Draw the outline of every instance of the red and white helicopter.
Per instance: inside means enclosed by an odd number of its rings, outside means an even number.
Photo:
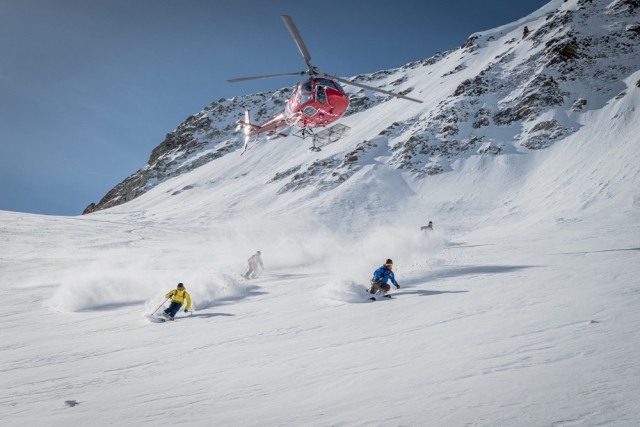
[[[349,105],[349,98],[339,83],[351,85],[371,90],[415,102],[422,103],[422,101],[399,94],[329,75],[321,71],[310,63],[311,57],[305,44],[302,39],[298,30],[290,16],[283,15],[282,18],[299,49],[307,65],[307,69],[299,72],[240,78],[227,80],[231,83],[253,80],[298,75],[306,75],[310,76],[305,82],[296,84],[284,110],[274,115],[259,125],[251,123],[249,109],[245,113],[245,121],[239,120],[237,130],[244,130],[245,140],[241,156],[247,150],[250,138],[265,133],[268,139],[288,135],[280,133],[284,129],[294,126],[301,128],[297,136],[304,138],[310,135],[314,135],[314,145],[312,149],[319,150],[316,139],[320,135],[322,140],[321,145],[335,141],[346,135],[349,128],[343,125],[336,125],[315,135],[312,129],[320,127],[325,127],[335,122],[343,116]]]

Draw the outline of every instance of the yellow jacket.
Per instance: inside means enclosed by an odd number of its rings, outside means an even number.
[[[171,302],[177,302],[184,305],[184,301],[186,298],[187,304],[184,310],[188,310],[191,306],[191,299],[189,294],[184,290],[181,291],[177,289],[168,292],[165,296],[165,298],[169,298],[173,293],[173,296]]]

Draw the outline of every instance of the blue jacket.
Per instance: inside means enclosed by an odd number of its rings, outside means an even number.
[[[392,283],[396,286],[398,286],[398,284],[395,279],[394,274],[391,270],[386,267],[386,265],[384,265],[378,269],[374,272],[374,280],[386,284],[389,279],[390,279]]]

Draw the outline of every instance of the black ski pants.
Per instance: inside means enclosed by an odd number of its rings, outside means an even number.
[[[175,317],[175,316],[179,310],[182,305],[181,303],[172,301],[170,305],[167,309],[164,310],[165,313],[171,317]]]

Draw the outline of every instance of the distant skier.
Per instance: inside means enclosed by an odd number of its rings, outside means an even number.
[[[264,271],[264,266],[261,257],[261,252],[257,251],[255,255],[251,256],[248,260],[248,269],[244,276],[246,279],[252,278],[252,279],[257,277],[259,272],[258,267],[259,265]]]
[[[390,290],[391,286],[386,282],[390,280],[398,290],[400,286],[396,281],[392,269],[393,263],[391,259],[387,259],[386,263],[375,271],[371,280],[371,288],[369,292],[372,294],[375,294],[381,290],[383,296]]]
[[[434,231],[433,228],[433,222],[431,221],[430,220],[427,226],[423,226],[421,227],[421,231],[423,231],[426,233],[430,233]]]
[[[169,320],[173,320],[186,298],[187,304],[184,311],[187,312],[191,306],[191,300],[190,296],[186,291],[186,289],[182,283],[179,283],[176,289],[168,292],[165,296],[167,298],[172,298],[170,306],[164,310],[165,315]]]

